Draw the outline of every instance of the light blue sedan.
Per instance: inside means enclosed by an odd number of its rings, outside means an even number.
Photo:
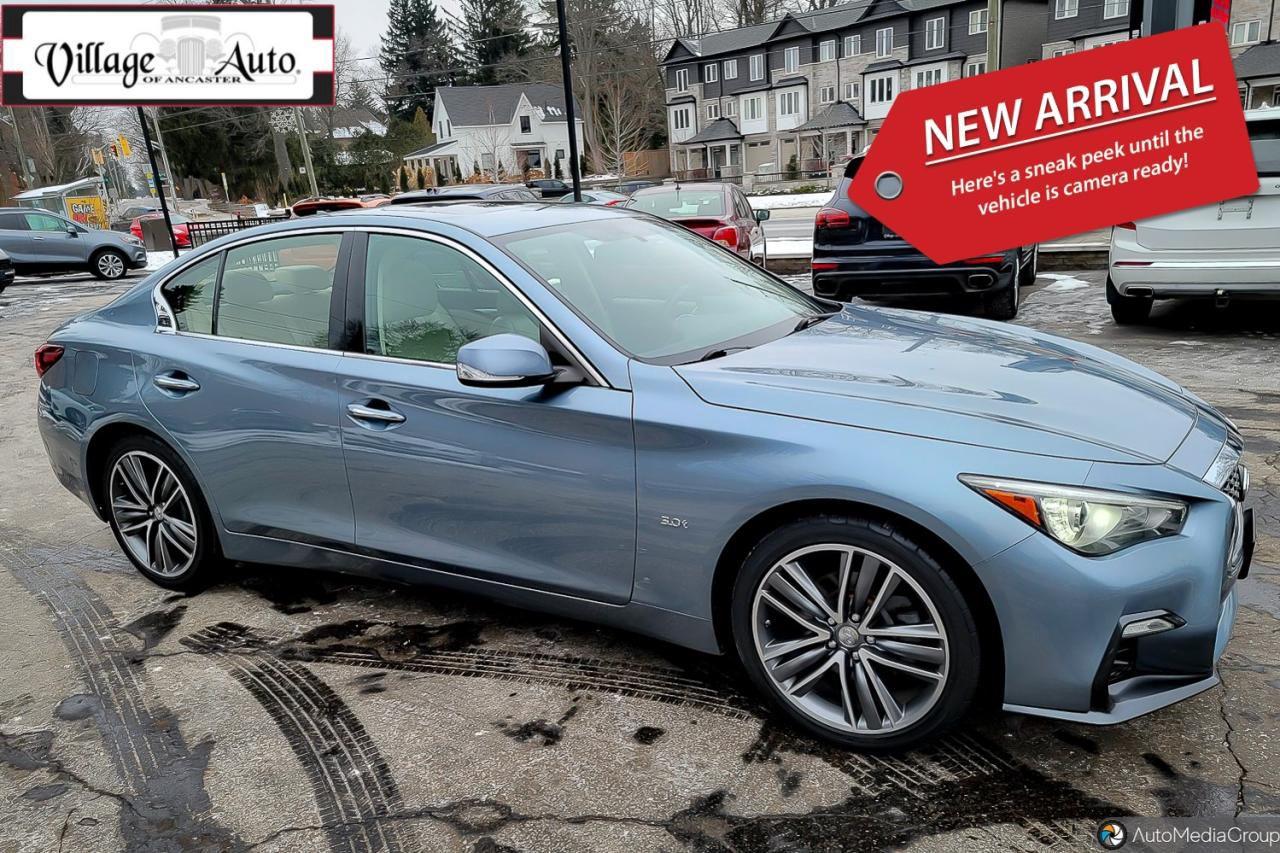
[[[976,703],[1085,723],[1118,723],[1213,687],[1253,545],[1239,435],[1227,419],[1175,383],[1108,352],[1025,329],[954,317],[818,301],[693,233],[636,212],[601,206],[468,204],[385,207],[266,226],[214,241],[175,261],[108,306],[64,324],[38,351],[40,429],[57,478],[110,524],[124,552],[144,576],[167,588],[197,589],[227,560],[302,566],[439,585],[646,634],[704,652],[736,654],[760,692],[799,727],[853,748],[899,748],[939,734]]]

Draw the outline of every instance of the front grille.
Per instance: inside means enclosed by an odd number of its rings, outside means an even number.
[[[1237,465],[1222,485],[1220,489],[1238,503],[1243,503],[1246,496],[1247,484],[1247,473],[1243,465]]]

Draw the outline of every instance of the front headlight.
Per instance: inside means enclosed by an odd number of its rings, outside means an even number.
[[[1070,487],[961,474],[960,481],[1069,548],[1087,556],[1107,555],[1141,542],[1178,534],[1187,516],[1187,505],[1180,501],[1077,487]]]
[[[141,239],[130,234],[126,235],[123,235],[125,241],[131,244],[139,247],[144,246],[144,242]]]

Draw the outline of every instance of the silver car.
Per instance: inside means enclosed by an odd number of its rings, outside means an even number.
[[[0,247],[10,258],[17,275],[77,271],[88,271],[100,279],[113,280],[121,278],[131,269],[140,269],[146,267],[147,257],[142,241],[132,235],[106,230],[89,229],[59,214],[30,208],[0,208]]]

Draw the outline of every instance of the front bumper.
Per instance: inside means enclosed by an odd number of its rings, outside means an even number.
[[[1005,651],[1004,709],[1009,711],[1091,724],[1116,724],[1183,700],[1218,684],[1215,667],[1231,635],[1237,608],[1236,581],[1247,575],[1252,551],[1252,520],[1238,502],[1210,486],[1182,488],[1187,478],[1163,466],[1097,465],[1087,484],[1111,489],[1128,480],[1131,489],[1189,496],[1190,512],[1181,534],[1133,546],[1110,556],[1089,558],[1073,553],[1039,532],[975,567],[995,606]],[[1122,626],[1134,616],[1153,612],[1171,613],[1180,624],[1174,629],[1135,638],[1121,638]],[[1147,474],[1132,473],[1146,467]]]
[[[147,253],[145,247],[134,247],[130,246],[128,250],[129,257],[128,262],[129,269],[141,269],[145,267],[147,263]]]
[[[1015,255],[1009,255],[1001,265],[965,265],[937,266],[922,255],[860,255],[837,257],[814,257],[814,264],[836,264],[834,269],[813,269],[813,294],[846,302],[857,296],[951,296],[974,295],[994,292],[1015,283]]]
[[[1150,249],[1139,244],[1131,230],[1117,229],[1113,231],[1108,267],[1111,281],[1120,295],[1151,296],[1157,298],[1215,296],[1221,291],[1232,295],[1280,295],[1280,249]]]

